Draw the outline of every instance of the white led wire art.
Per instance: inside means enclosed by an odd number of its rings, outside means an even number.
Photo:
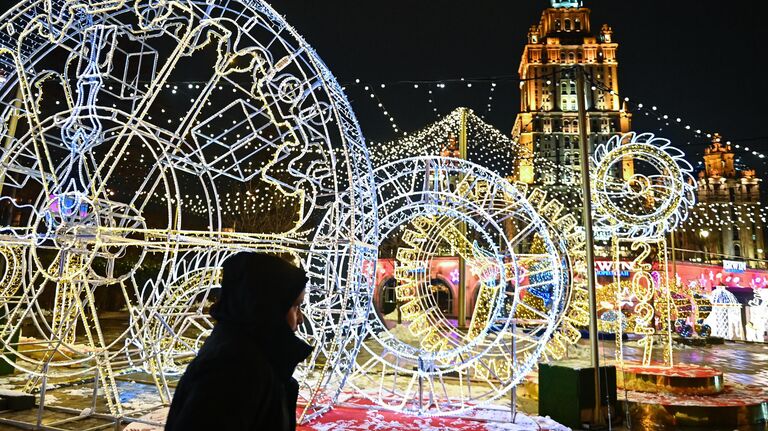
[[[753,299],[748,302],[750,315],[749,320],[749,325],[746,332],[746,341],[765,342],[765,335],[768,324],[768,289],[764,288],[753,287]]]
[[[735,295],[727,290],[725,286],[718,286],[711,292],[710,297],[712,304],[712,310],[703,323],[710,325],[712,331],[710,336],[733,340],[744,340],[744,327],[742,317],[742,307]]]
[[[673,367],[671,347],[671,297],[665,234],[673,230],[688,217],[689,208],[695,203],[695,185],[690,164],[684,160],[684,153],[671,145],[670,141],[648,133],[639,134],[631,133],[614,136],[606,143],[597,146],[591,160],[593,167],[592,175],[593,199],[595,206],[595,222],[600,230],[608,231],[612,239],[612,251],[616,286],[620,285],[621,259],[629,260],[632,276],[629,289],[617,289],[616,310],[627,301],[634,303],[634,323],[627,326],[627,331],[642,335],[639,343],[643,348],[642,364],[647,366],[652,364]],[[623,348],[621,333],[625,326],[623,313],[618,312],[616,351],[618,363],[623,363]],[[625,160],[633,160],[635,170],[631,176],[623,175],[621,168]],[[655,347],[662,347],[662,356],[654,361]],[[660,264],[657,271],[651,271],[654,260]]]
[[[304,267],[309,274],[305,324],[299,333],[315,346],[313,356],[298,369],[305,420],[333,405],[354,360],[367,317],[378,236],[372,172],[359,127],[340,86],[309,45],[269,6],[261,0],[89,0],[22,0],[0,19],[0,130],[2,142],[0,157],[0,245],[2,278],[0,354],[30,378],[26,388],[30,392],[53,382],[92,377],[102,386],[111,415],[125,415],[116,376],[135,369],[146,370],[154,378],[163,402],[171,400],[165,375],[179,373],[212,327],[206,305],[218,284],[220,262],[230,254],[244,250],[282,253]],[[106,291],[115,291],[131,317],[128,326],[108,330],[100,319],[96,301]]]
[[[478,165],[459,159],[435,157],[415,157],[392,162],[374,170],[379,198],[379,222],[382,242],[395,237],[402,239],[397,251],[398,265],[395,271],[399,284],[396,288],[400,311],[407,327],[390,330],[372,310],[366,336],[349,383],[358,393],[384,408],[425,416],[454,414],[477,407],[501,397],[524,378],[544,352],[562,313],[567,266],[561,259],[563,244],[555,244],[544,221],[527,201],[523,193],[506,180]],[[472,265],[479,284],[476,304],[467,328],[461,329],[440,310],[430,292],[429,260],[441,255],[459,256]],[[518,299],[521,295],[535,288],[546,289],[551,295],[551,305],[545,310],[528,308],[532,318],[516,319],[516,310],[528,307]],[[529,252],[535,235],[541,239],[542,250],[537,253]],[[542,281],[533,282],[534,276],[546,274]],[[526,271],[524,265],[530,269],[535,263],[537,269]]]

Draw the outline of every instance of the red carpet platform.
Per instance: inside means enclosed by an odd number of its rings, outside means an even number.
[[[422,418],[400,414],[393,412],[346,406],[341,406],[335,408],[321,417],[310,423],[298,426],[297,431],[459,431],[499,431],[503,430],[518,431],[568,431],[569,429],[547,418],[533,417],[519,413],[514,424],[501,421],[509,418],[509,413],[485,410],[477,412],[472,418]],[[162,431],[162,427],[139,422],[128,425],[123,431]],[[163,408],[141,418],[145,421],[153,423],[163,423],[167,414],[167,408]]]
[[[758,424],[765,424],[768,419],[768,389],[761,386],[732,384],[726,385],[720,393],[713,395],[687,395],[663,393],[654,393],[630,391],[626,393],[627,402],[631,417],[635,418],[636,423],[646,423],[662,424],[670,428],[683,426],[704,427],[724,427],[733,428]]]
[[[458,417],[444,417],[422,418],[374,408],[368,400],[351,399],[344,405],[336,406],[334,409],[312,422],[298,427],[298,431],[340,431],[344,430],[353,431],[442,431],[446,430],[457,431],[484,431],[505,430],[526,431],[531,430],[554,431],[565,431],[570,429],[550,419],[518,413],[515,423],[510,423],[510,412],[502,407],[495,409],[480,409]]]
[[[467,431],[487,431],[486,422],[471,421],[454,418],[421,418],[406,416],[392,412],[371,410],[347,407],[336,407],[312,423],[296,427],[300,431],[336,431],[346,430],[350,431],[387,430],[399,431],[414,430],[444,430]]]

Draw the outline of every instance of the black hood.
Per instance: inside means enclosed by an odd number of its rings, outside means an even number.
[[[220,297],[211,310],[211,315],[219,322],[225,322],[247,327],[257,326],[264,328],[282,326],[285,322],[287,312],[305,288],[308,281],[305,271],[276,256],[250,252],[241,252],[231,256],[224,261]]]

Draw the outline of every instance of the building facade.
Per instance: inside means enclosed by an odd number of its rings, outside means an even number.
[[[586,86],[587,131],[591,151],[597,144],[607,141],[612,135],[631,131],[631,116],[623,107],[619,97],[617,49],[619,45],[614,41],[612,28],[605,24],[597,31],[593,31],[589,9],[582,6],[580,1],[551,0],[551,7],[544,10],[539,24],[530,28],[519,68],[521,100],[521,107],[512,132],[513,138],[533,154],[534,160],[523,161],[519,169],[521,182],[533,183],[574,185],[581,180],[571,172],[580,172],[578,113],[575,68],[583,66],[587,79]],[[632,161],[624,162],[622,175],[626,178],[632,175]],[[542,163],[567,168],[554,170],[540,168]]]
[[[730,144],[723,141],[719,134],[715,134],[711,144],[705,149],[703,167],[697,174],[697,204],[691,216],[683,227],[683,234],[676,245],[684,250],[690,250],[697,253],[689,253],[685,260],[707,263],[720,263],[724,260],[745,261],[750,268],[765,268],[765,244],[764,221],[761,214],[760,184],[761,180],[757,178],[755,170],[748,167],[739,167],[736,162],[736,156]]]

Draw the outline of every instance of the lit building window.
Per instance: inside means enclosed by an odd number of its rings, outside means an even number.
[[[600,130],[601,128],[601,133],[610,133],[611,131],[611,123],[610,119],[606,118],[602,119],[601,118],[601,123]]]

